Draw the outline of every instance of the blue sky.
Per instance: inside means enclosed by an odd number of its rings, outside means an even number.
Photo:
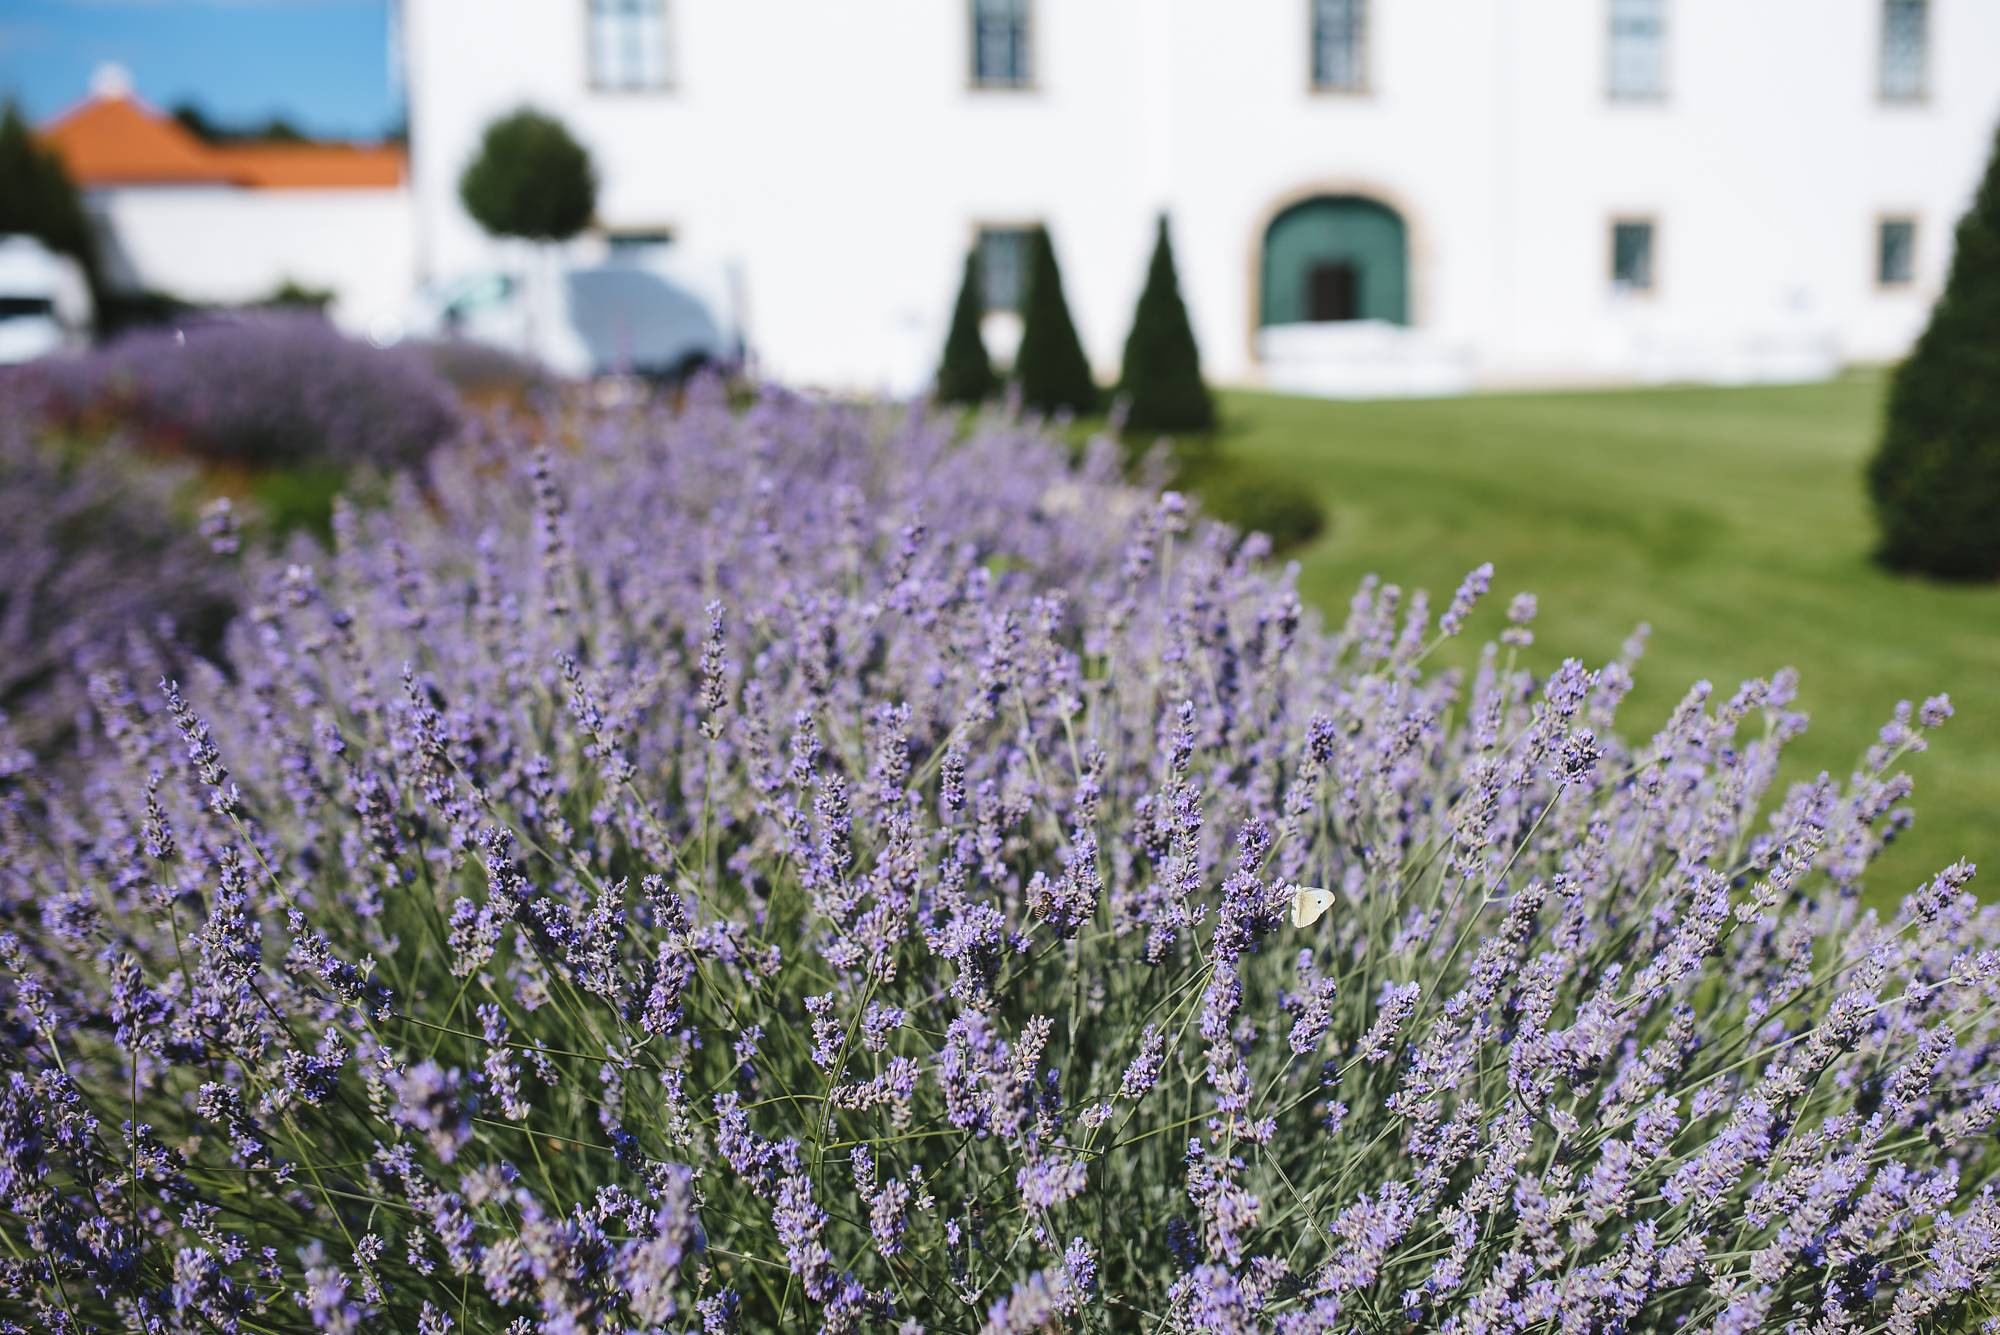
[[[140,97],[161,108],[192,99],[220,123],[250,122],[281,113],[312,133],[375,137],[391,124],[399,110],[388,67],[389,0],[0,0],[0,98],[13,97],[37,123],[61,112],[85,96],[93,69],[111,60],[130,68]]]

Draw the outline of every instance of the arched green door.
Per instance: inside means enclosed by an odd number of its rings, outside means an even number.
[[[1372,319],[1408,324],[1407,240],[1403,221],[1394,210],[1367,198],[1343,196],[1312,198],[1286,209],[1270,225],[1264,239],[1261,288],[1261,325],[1334,320]]]

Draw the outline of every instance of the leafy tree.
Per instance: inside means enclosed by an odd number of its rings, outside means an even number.
[[[1147,431],[1188,432],[1210,430],[1215,424],[1214,403],[1201,374],[1198,350],[1179,289],[1165,214],[1158,219],[1157,237],[1148,272],[1125,347],[1120,392],[1128,400],[1128,425]]]
[[[311,142],[311,136],[284,115],[272,115],[261,123],[253,126],[244,133],[243,137],[250,141],[264,143],[282,143],[293,144]]]
[[[170,114],[181,126],[206,142],[217,144],[234,143],[309,143],[311,137],[283,114],[273,114],[261,122],[247,125],[231,125],[215,121],[197,102],[183,101],[173,105]]]
[[[486,129],[479,150],[460,178],[460,195],[468,212],[489,234],[546,243],[567,240],[587,226],[595,210],[597,178],[588,153],[557,120],[525,107],[493,122]]]
[[[58,156],[38,143],[17,107],[10,101],[0,113],[0,234],[20,234],[36,238],[53,251],[73,258],[81,266],[94,297],[102,298],[102,283],[94,234],[80,196]]]
[[[935,385],[935,398],[943,403],[976,404],[992,396],[999,382],[982,337],[983,291],[978,249],[975,245],[966,256],[961,282]]]
[[[1095,409],[1099,395],[1066,303],[1054,249],[1046,228],[1036,228],[1030,241],[1029,274],[1023,317],[1022,335],[1013,370],[1026,405],[1047,412],[1065,408],[1081,414]]]
[[[204,108],[192,101],[182,101],[175,104],[170,111],[172,118],[180,125],[198,138],[208,142],[219,142],[227,137],[227,132],[209,117]]]
[[[1954,256],[1946,287],[1910,357],[1897,370],[1891,389],[1883,440],[1867,474],[1882,535],[1879,558],[1894,567],[1950,577],[1990,579],[2000,575],[2000,135],[1996,135],[1993,154],[1978,195],[1957,228]]]

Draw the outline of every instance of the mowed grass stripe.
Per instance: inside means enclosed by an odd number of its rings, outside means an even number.
[[[1943,584],[1891,574],[1870,561],[1874,532],[1861,477],[1879,428],[1887,375],[1864,370],[1821,385],[1502,394],[1432,401],[1337,402],[1243,392],[1225,394],[1220,467],[1252,466],[1317,493],[1329,510],[1328,530],[1297,553],[1305,596],[1336,620],[1363,574],[1429,590],[1440,605],[1467,569],[1486,559],[1496,563],[1495,595],[1475,629],[1490,635],[1508,595],[1525,590],[1541,597],[1534,656],[1542,668],[1572,654],[1595,666],[1612,656],[1640,620],[1654,631],[1620,727],[1629,736],[1651,732],[1695,679],[1707,677],[1724,696],[1742,680],[1791,665],[1802,673],[1800,702],[1813,724],[1792,749],[1787,781],[1824,769],[1843,779],[1897,701],[1948,690],[1958,713],[1930,753],[1914,759],[1917,823],[1872,873],[1870,900],[1886,905],[1940,864],[2000,855],[2000,586]],[[1467,637],[1454,660],[1470,664],[1475,637]],[[2000,897],[2000,884],[1976,884],[1986,898]]]

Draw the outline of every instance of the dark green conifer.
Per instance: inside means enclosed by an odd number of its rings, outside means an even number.
[[[1215,423],[1214,403],[1201,374],[1199,352],[1179,290],[1166,215],[1158,219],[1157,239],[1124,353],[1120,391],[1128,403],[1127,425],[1134,429],[1152,432],[1197,432],[1212,429]]]
[[[34,237],[54,252],[71,257],[79,265],[94,294],[102,301],[102,287],[95,236],[77,189],[56,154],[39,144],[17,107],[10,101],[0,112],[0,235],[18,234]]]
[[[1097,408],[1097,388],[1068,309],[1052,242],[1045,228],[1035,228],[1029,247],[1029,274],[1024,307],[1022,335],[1014,367],[1014,377],[1019,383],[1024,404],[1047,414],[1063,409],[1085,414]]]
[[[1893,378],[1883,439],[1867,473],[1881,533],[1880,558],[1890,566],[1946,577],[1990,579],[2000,576],[2000,136],[1996,136],[1993,154],[1977,197],[1958,226],[1950,275],[1925,332]]]
[[[980,331],[983,311],[983,279],[976,245],[966,255],[962,279],[935,384],[935,398],[942,403],[975,405],[992,396],[999,382]]]

